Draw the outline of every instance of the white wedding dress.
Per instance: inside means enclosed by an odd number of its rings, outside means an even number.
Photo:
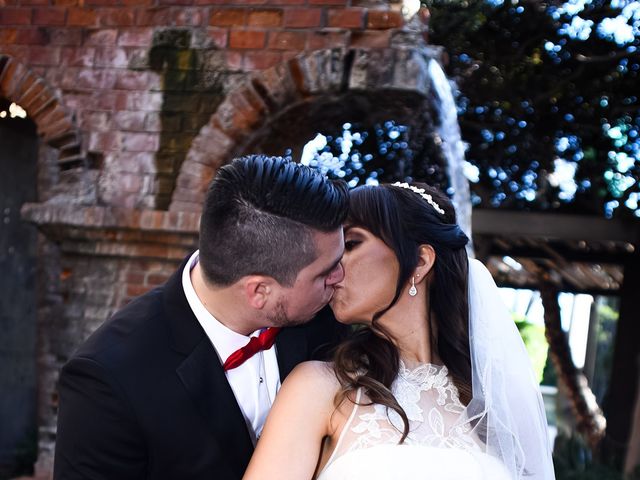
[[[340,435],[335,450],[317,480],[511,480],[509,474],[500,461],[486,453],[480,440],[465,417],[465,407],[460,401],[457,389],[451,379],[445,366],[422,364],[409,369],[401,362],[399,373],[392,387],[393,394],[406,413],[410,426],[409,436],[399,445],[403,423],[399,415],[394,411],[378,404],[368,405],[369,401],[359,389],[356,396],[356,404]]]

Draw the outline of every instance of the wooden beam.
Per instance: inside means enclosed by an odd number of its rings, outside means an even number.
[[[521,237],[530,237],[544,239],[574,240],[597,241],[617,241],[633,243],[637,247],[640,243],[640,221],[608,220],[600,217],[550,213],[510,211],[486,209],[474,209],[472,216],[472,230],[475,235],[495,235]]]
[[[564,281],[557,286],[558,290],[563,293],[582,294],[586,294],[594,296],[620,296],[620,290],[614,289],[587,288],[581,289]],[[524,289],[536,291],[539,291],[540,287],[539,282],[535,281],[518,284],[507,281],[496,281],[497,286],[503,288]]]
[[[486,258],[493,256],[510,256],[514,258],[520,257],[544,259],[545,258],[554,258],[546,249],[539,247],[508,246],[500,243],[498,238],[492,239],[487,236],[478,236],[473,238],[478,250],[483,246]],[[553,244],[553,250],[568,262],[574,262],[594,264],[607,264],[622,265],[631,258],[633,254],[620,252],[608,253],[604,251],[590,252],[584,252],[573,250],[560,244]]]

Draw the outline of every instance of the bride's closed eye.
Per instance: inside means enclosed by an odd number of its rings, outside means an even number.
[[[361,243],[361,241],[357,240],[347,239],[349,240],[345,240],[345,249],[346,251],[350,251],[354,249],[357,245]]]

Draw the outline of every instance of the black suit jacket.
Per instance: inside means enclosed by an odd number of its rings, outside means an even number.
[[[252,453],[253,447],[245,421],[213,347],[188,305],[181,282],[183,264],[166,284],[134,300],[96,331],[80,348],[62,369],[59,384],[60,397],[54,471],[54,479],[167,479],[240,480]],[[322,347],[337,342],[346,332],[326,311],[306,325],[283,329],[277,337],[276,344],[281,380],[297,363],[322,355]]]

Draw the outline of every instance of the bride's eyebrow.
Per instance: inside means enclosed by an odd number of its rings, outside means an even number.
[[[345,236],[350,233],[357,234],[361,233],[358,230],[362,229],[363,228],[356,225],[347,225],[349,226],[345,226],[343,230]]]

